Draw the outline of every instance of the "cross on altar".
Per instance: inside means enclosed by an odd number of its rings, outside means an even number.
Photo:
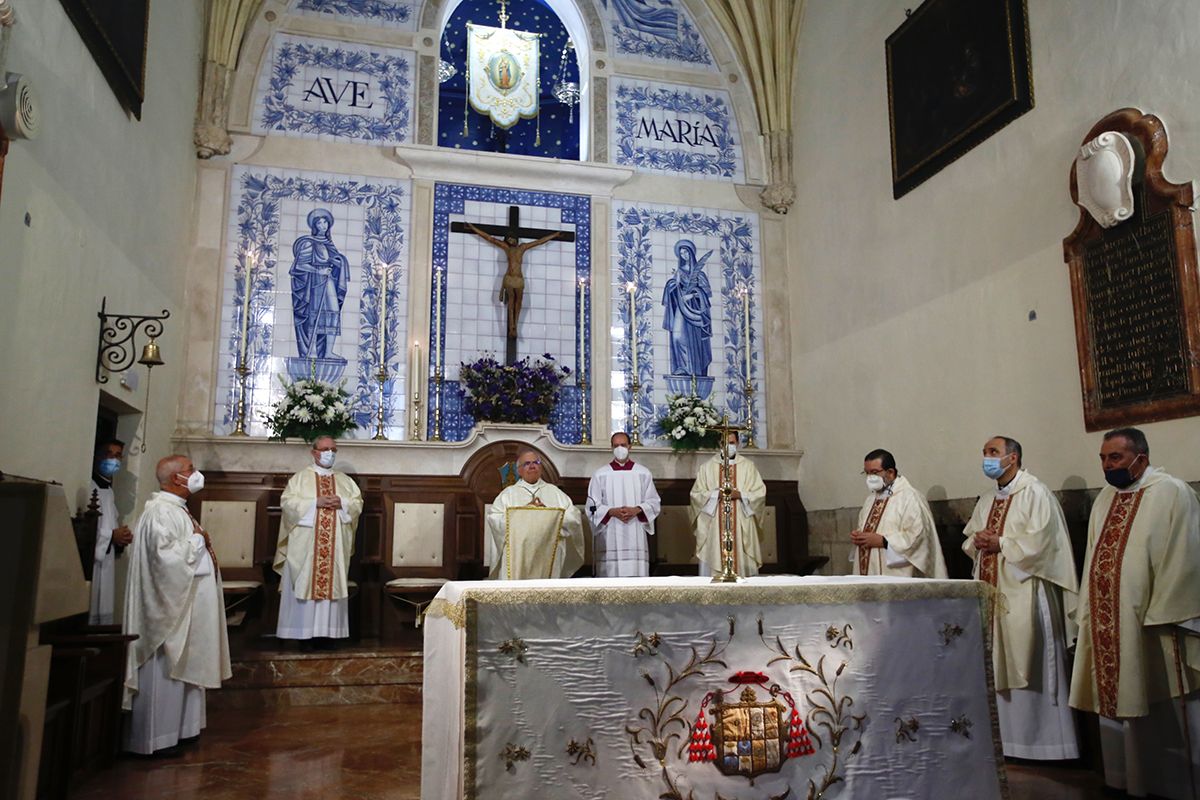
[[[576,237],[573,231],[526,228],[521,227],[519,218],[520,210],[518,206],[509,206],[507,225],[463,222],[453,222],[450,227],[451,232],[476,235],[504,252],[508,263],[499,294],[499,301],[505,305],[507,310],[506,343],[506,363],[511,364],[517,361],[517,329],[524,293],[525,281],[522,270],[522,259],[525,252],[553,240],[573,243]],[[522,244],[520,239],[533,239],[533,241]]]

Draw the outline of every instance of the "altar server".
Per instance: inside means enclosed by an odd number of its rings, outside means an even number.
[[[542,479],[542,463],[540,454],[530,448],[518,452],[516,465],[519,480],[502,490],[493,502],[486,519],[487,530],[493,554],[489,577],[495,579],[525,579],[572,576],[584,562],[584,545],[581,515],[568,496],[556,487]]]
[[[277,638],[312,641],[324,649],[334,640],[349,637],[348,586],[348,568],[354,545],[356,526],[363,507],[362,492],[351,478],[333,468],[337,457],[337,442],[330,436],[319,436],[312,443],[310,453],[312,463],[290,478],[281,498],[282,521],[273,567],[281,576]]]
[[[1123,427],[1105,434],[1100,453],[1106,483],[1092,507],[1077,620],[1080,627],[1070,695],[1071,706],[1100,714],[1101,741],[1106,783],[1137,797],[1151,794],[1175,800],[1194,797],[1200,782],[1200,705],[1197,701],[1200,674],[1200,584],[1195,574],[1200,563],[1200,500],[1186,483],[1149,464],[1149,447],[1142,430]]]
[[[116,439],[109,439],[99,443],[95,451],[91,484],[90,490],[96,494],[100,512],[94,549],[89,616],[89,625],[108,625],[114,623],[115,575],[116,556],[132,541],[132,534],[128,526],[121,525],[115,501],[112,479],[120,469],[124,453],[124,443]]]
[[[205,689],[220,688],[221,681],[231,676],[221,581],[209,535],[189,513],[185,501],[204,487],[203,476],[186,456],[172,455],[159,461],[155,472],[161,490],[152,494],[139,518],[132,543],[124,613],[124,630],[139,637],[128,646],[123,708],[132,712],[124,733],[124,748],[141,755],[176,746],[180,740],[198,736],[205,725]]]
[[[721,511],[721,489],[727,479],[732,488],[733,569],[740,577],[757,575],[762,562],[761,543],[761,522],[766,506],[766,490],[758,471],[751,461],[738,453],[738,433],[730,432],[727,439],[710,460],[701,466],[690,494],[691,510],[696,538],[696,555],[699,561],[699,575],[706,576],[722,569],[721,539],[725,529],[725,516]]]
[[[1047,486],[1023,468],[1021,443],[1009,437],[995,436],[983,446],[983,471],[997,486],[980,497],[964,532],[963,551],[975,561],[974,577],[995,587],[1001,595],[993,605],[993,640],[992,655],[1000,730],[1005,756],[1032,759],[1073,759],[1079,756],[1074,715],[1069,706],[1069,678],[1067,672],[1067,644],[1075,638],[1076,627],[1070,619],[1077,605],[1078,580],[1066,520],[1057,498]]]
[[[661,502],[649,470],[630,459],[630,439],[627,433],[617,432],[610,438],[614,459],[595,472],[590,481],[586,508],[594,531],[593,546],[594,568],[596,577],[624,576],[649,576],[648,536],[654,535],[654,522],[661,509]]]
[[[849,535],[856,548],[851,555],[853,574],[909,577],[947,578],[947,571],[930,508],[923,494],[898,472],[894,456],[886,450],[876,448],[864,457],[864,473],[870,493],[859,514],[857,529]]]

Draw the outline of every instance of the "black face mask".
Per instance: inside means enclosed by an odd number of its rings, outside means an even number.
[[[1119,489],[1123,489],[1131,485],[1136,480],[1127,467],[1105,470],[1105,479],[1111,485]],[[1137,462],[1136,457],[1130,466]]]

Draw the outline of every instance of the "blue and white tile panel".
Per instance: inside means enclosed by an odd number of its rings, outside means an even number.
[[[701,88],[615,76],[610,81],[610,102],[609,124],[610,160],[617,164],[631,166],[639,171],[714,180],[744,181],[744,165],[741,141],[730,95],[727,91]]]
[[[526,286],[519,326],[518,357],[539,357],[549,352],[558,363],[571,369],[559,406],[572,402],[578,408],[577,378],[590,370],[591,342],[580,334],[580,299],[583,303],[583,331],[590,324],[590,198],[586,196],[440,183],[435,187],[432,268],[443,276],[441,296],[435,299],[441,307],[440,361],[446,383],[442,400],[442,439],[459,440],[466,438],[475,422],[462,409],[458,381],[460,364],[490,352],[503,361],[506,342],[506,307],[497,298],[507,262],[501,250],[472,234],[449,232],[451,222],[507,224],[509,205],[520,207],[520,226],[575,232],[576,242],[552,241],[526,252],[522,263]],[[561,442],[579,442],[582,431],[578,413],[556,413],[552,427]],[[431,302],[429,340],[433,338],[439,308]],[[428,370],[432,380],[437,367],[431,350]]]
[[[354,24],[408,31],[416,30],[418,24],[419,0],[294,0],[289,7],[289,12],[302,16],[329,20],[345,24]]]
[[[288,377],[288,360],[299,355],[293,322],[290,269],[293,263],[293,242],[310,233],[307,216],[314,209],[329,210],[334,220],[330,234],[334,247],[348,260],[350,275],[341,313],[341,331],[326,354],[346,359],[347,364],[340,377],[347,392],[354,398],[360,427],[350,438],[371,438],[379,401],[380,288],[379,262],[393,264],[387,292],[386,363],[390,378],[385,385],[385,430],[390,439],[406,436],[407,302],[412,191],[409,181],[236,165],[232,171],[230,206],[223,267],[214,433],[224,435],[233,429],[237,410],[236,367],[240,347],[246,253],[258,253],[261,260],[252,282],[248,328],[247,429],[252,436],[270,435],[262,420],[284,392],[279,376]]]
[[[255,91],[253,129],[255,134],[275,134],[328,141],[349,141],[391,146],[413,141],[415,55],[413,51],[279,33],[274,36],[269,57],[264,60]]]
[[[750,382],[753,387],[754,433],[760,447],[767,441],[762,350],[762,273],[758,216],[754,213],[663,205],[623,203],[615,205],[613,219],[610,330],[612,344],[610,416],[613,431],[632,429],[632,412],[629,283],[636,284],[639,393],[637,398],[640,430],[644,442],[667,443],[657,434],[655,421],[663,415],[669,392],[664,378],[671,372],[668,331],[664,329],[663,296],[667,281],[676,270],[675,244],[683,238],[694,242],[699,259],[713,251],[704,268],[712,290],[712,360],[708,375],[716,379],[709,399],[720,412],[727,411],[731,421],[746,422],[746,352],[742,291],[748,289],[750,320]]]
[[[613,48],[618,58],[663,66],[680,67],[716,71],[716,65],[709,48],[682,0],[599,0],[600,9],[606,20],[613,44]]]

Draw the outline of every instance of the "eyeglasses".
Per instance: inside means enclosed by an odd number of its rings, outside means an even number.
[[[534,465],[541,466],[542,462],[539,460],[533,460],[519,463],[519,468],[523,468]]]
[[[859,475],[866,476],[882,476],[889,470],[885,469],[879,469],[881,470],[862,471]]]

